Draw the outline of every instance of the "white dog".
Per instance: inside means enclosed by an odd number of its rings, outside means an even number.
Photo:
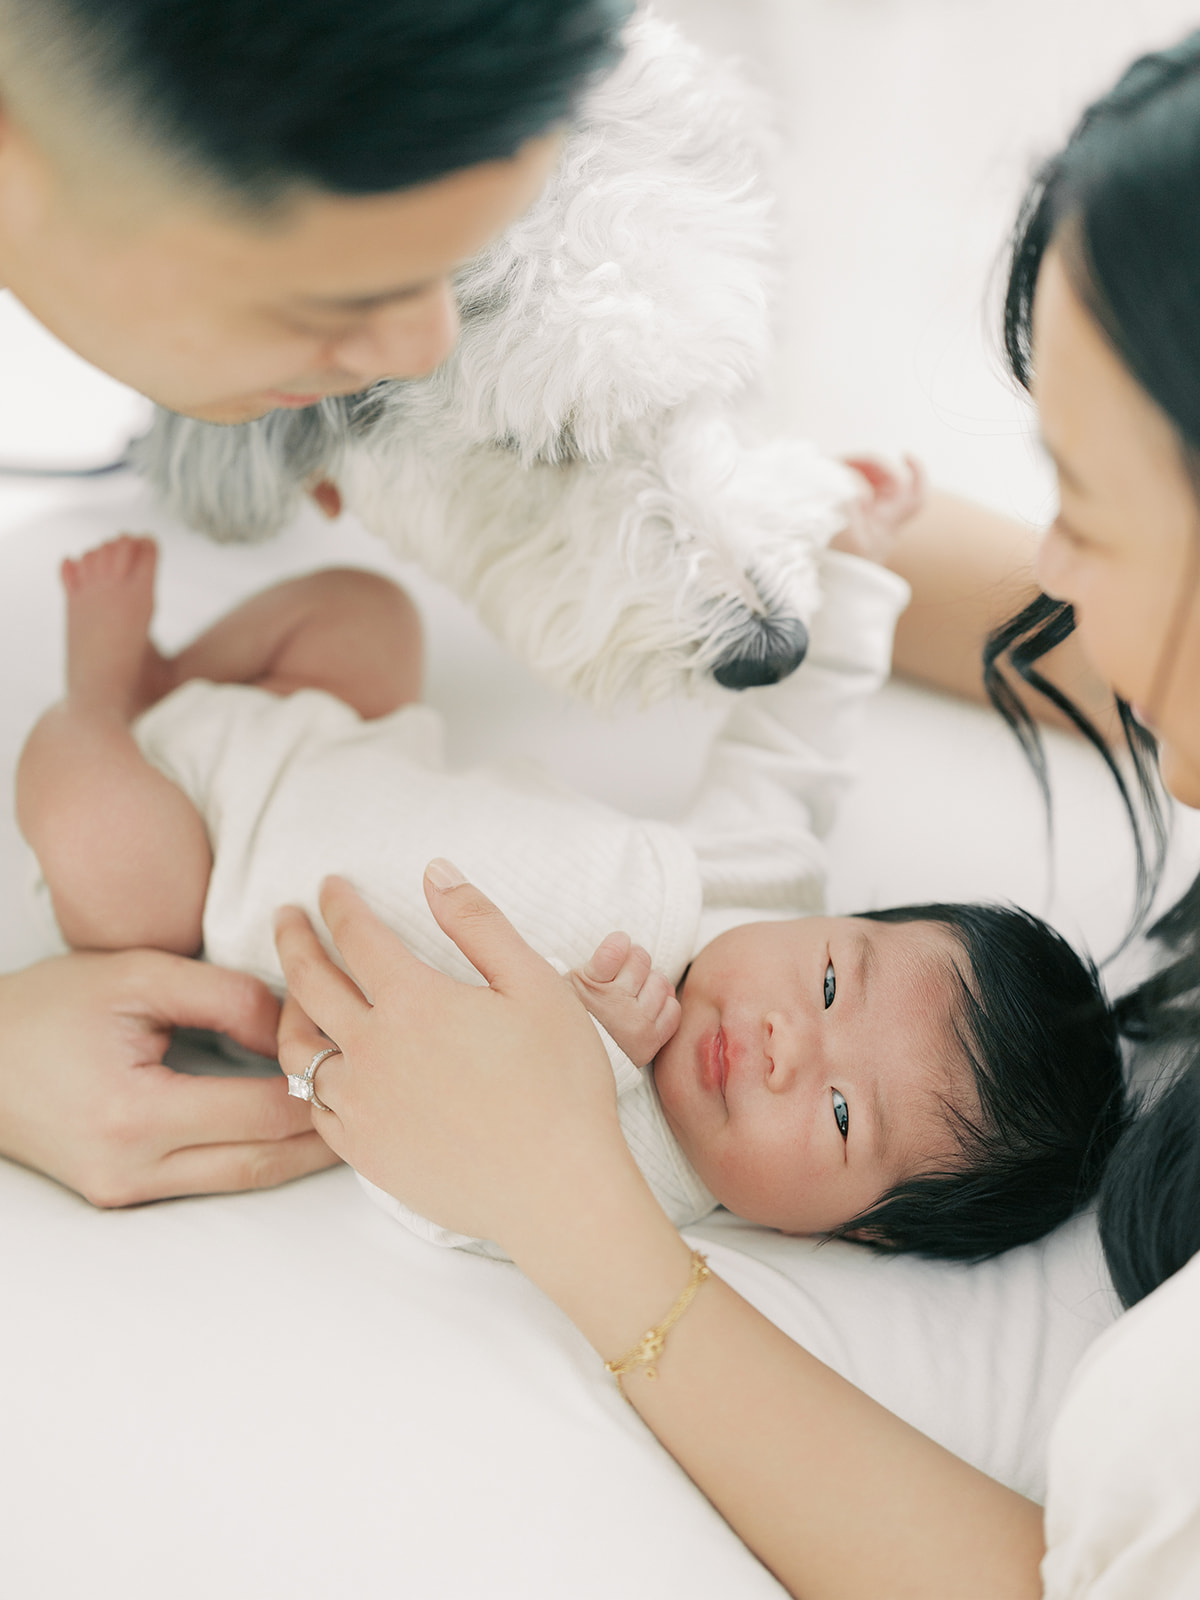
[[[327,477],[366,526],[456,590],[515,653],[548,679],[602,705],[630,693],[644,702],[712,680],[731,688],[774,682],[800,664],[819,597],[815,557],[843,524],[863,481],[804,442],[748,439],[737,412],[767,362],[774,239],[753,95],[735,76],[648,12],[629,24],[625,59],[588,97],[553,183],[531,211],[459,275],[456,285],[463,327],[456,354],[426,380],[380,382],[363,395],[226,429],[161,413],[140,449],[140,464],[184,520],[222,539],[262,538],[285,521],[305,486]]]

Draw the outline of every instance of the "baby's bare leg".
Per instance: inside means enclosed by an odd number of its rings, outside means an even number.
[[[198,950],[211,858],[204,822],[183,792],[144,760],[130,732],[130,721],[172,685],[171,668],[149,642],[156,556],[153,541],[125,536],[62,567],[67,599],[67,696],[38,722],[23,751],[17,775],[17,818],[44,871],[63,935],[74,947],[109,949],[150,946],[189,955]]]
[[[17,820],[43,867],[63,935],[76,948],[118,948],[143,945],[189,954],[199,949],[211,854],[203,821],[183,792],[145,761],[129,730],[135,716],[180,683],[196,678],[253,684],[283,695],[305,687],[326,689],[367,717],[378,717],[420,697],[421,635],[417,611],[404,591],[375,574],[349,569],[321,571],[262,591],[222,618],[175,658],[163,658],[149,640],[156,552],[152,541],[125,537],[63,567],[68,603],[68,694],[37,724],[24,749],[17,779]]]
[[[418,613],[407,593],[379,575],[356,569],[327,569],[285,582],[255,595],[221,619],[169,663],[176,683],[195,678],[252,684],[282,695],[304,688],[319,688],[339,697],[367,719],[382,716],[421,697],[422,643]]]

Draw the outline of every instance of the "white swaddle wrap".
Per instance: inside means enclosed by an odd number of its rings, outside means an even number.
[[[421,885],[429,859],[447,855],[501,907],[528,942],[562,972],[584,963],[605,935],[620,928],[649,951],[655,968],[676,983],[694,954],[724,929],[749,921],[811,913],[823,905],[824,855],[819,836],[828,828],[862,705],[887,675],[894,621],[909,593],[901,579],[855,557],[827,553],[822,562],[823,601],[803,668],[782,684],[734,696],[694,805],[679,826],[634,818],[572,791],[529,762],[515,761],[457,773],[445,769],[441,719],[428,707],[411,706],[369,722],[329,694],[306,689],[283,699],[253,687],[190,682],[149,710],[134,727],[144,755],[187,793],[206,820],[214,858],[204,917],[204,948],[208,960],[255,974],[280,993],[284,982],[272,938],[272,914],[284,902],[302,906],[321,935],[319,885],[330,872],[347,877],[420,959],[463,982],[483,981],[431,917]],[[600,1029],[616,1078],[620,1119],[629,1146],[669,1217],[680,1226],[696,1221],[716,1204],[672,1136],[651,1083]],[[435,1226],[375,1191],[382,1204],[431,1240],[470,1243]]]
[[[528,764],[515,763],[458,774],[444,770],[441,718],[424,706],[411,706],[369,722],[331,695],[309,689],[284,698],[254,688],[197,681],[186,684],[146,713],[135,729],[143,753],[189,795],[207,821],[214,858],[204,917],[205,956],[215,963],[251,972],[280,993],[284,983],[272,937],[273,912],[283,902],[301,905],[323,934],[317,900],[321,880],[335,870],[347,878],[421,959],[463,982],[483,981],[434,921],[425,902],[421,878],[431,856],[448,854],[507,914],[524,937],[562,972],[585,961],[605,935],[620,926],[650,951],[656,967],[677,981],[693,952],[701,910],[697,858],[677,831],[661,823],[637,821],[571,792]],[[695,1221],[715,1205],[670,1134],[651,1083],[600,1029],[616,1076],[621,1124],[633,1153],[664,1208],[679,1225]],[[431,1240],[467,1244],[376,1191],[380,1202]]]

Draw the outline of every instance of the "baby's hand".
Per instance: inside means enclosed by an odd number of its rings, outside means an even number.
[[[652,970],[650,953],[632,943],[627,933],[608,934],[585,965],[568,973],[568,980],[591,1015],[602,1024],[614,1041],[639,1068],[648,1065],[677,1030],[682,1012],[671,983],[661,974]]]
[[[833,539],[831,547],[881,563],[886,563],[900,527],[921,509],[926,495],[925,472],[912,457],[905,456],[900,471],[879,457],[845,457],[845,464],[863,479],[868,491],[849,508],[846,528]]]

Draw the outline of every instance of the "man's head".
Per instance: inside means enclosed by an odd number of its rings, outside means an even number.
[[[882,1249],[973,1259],[1037,1237],[1068,1216],[1095,1191],[1103,1161],[1125,1123],[1124,1098],[1115,1024],[1092,969],[1048,925],[1014,907],[930,904],[849,917],[749,924],[720,935],[698,954],[677,991],[682,1010],[678,1030],[655,1059],[655,1083],[666,1118],[703,1181],[731,1211],[786,1232],[841,1234]]]
[[[421,376],[448,355],[457,332],[449,276],[533,202],[554,164],[561,128],[594,74],[613,59],[628,0],[323,0],[267,8],[253,0],[0,0],[0,278],[51,330],[88,359],[171,408],[216,421],[239,421],[328,394],[357,392],[382,377]]]

